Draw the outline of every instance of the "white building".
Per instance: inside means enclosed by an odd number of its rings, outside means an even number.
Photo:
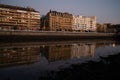
[[[73,16],[73,23],[72,30],[75,31],[82,31],[80,32],[90,31],[95,32],[96,30],[96,16]]]

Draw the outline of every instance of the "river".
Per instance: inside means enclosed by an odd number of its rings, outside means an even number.
[[[53,76],[56,75],[51,72],[57,72],[71,67],[71,65],[81,64],[85,63],[89,61],[93,61],[98,62],[101,60],[101,57],[106,57],[110,55],[115,55],[119,53],[120,53],[120,42],[116,40],[108,40],[94,39],[90,40],[86,39],[88,40],[70,41],[62,41],[44,42],[16,42],[10,43],[12,42],[2,43],[1,41],[0,46],[0,80],[43,80],[41,79],[45,80],[48,78],[40,78],[42,77],[46,77],[49,75]]]

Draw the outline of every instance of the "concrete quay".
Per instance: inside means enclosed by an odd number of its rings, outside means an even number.
[[[109,38],[116,38],[120,35],[118,35],[114,33],[104,33],[90,32],[68,32],[58,31],[60,32],[52,31],[0,31],[0,41],[9,40],[63,40],[61,39],[65,40],[72,39],[70,40],[75,39],[92,39],[96,38],[94,39]]]

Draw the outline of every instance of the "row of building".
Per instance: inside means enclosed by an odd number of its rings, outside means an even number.
[[[32,8],[27,7],[27,8],[15,6],[0,4],[0,30],[37,30],[54,31],[78,31],[82,32],[87,31],[94,31],[92,32],[96,31],[96,17],[94,16],[73,16],[72,14],[60,12],[55,11],[51,11],[51,10],[43,17],[41,17],[40,13],[34,9]]]
[[[96,24],[97,28],[96,32],[97,30],[97,32],[110,33],[119,33],[120,31],[120,24],[113,24],[109,23],[99,24],[97,22],[97,26]]]
[[[96,17],[94,16],[81,16],[77,15],[79,16],[74,16],[71,14],[67,13],[63,13],[55,11],[51,11],[51,9],[47,14],[47,15],[42,18],[41,21],[42,22],[41,27],[42,30],[53,31],[82,31],[80,32],[89,31],[94,31],[92,32],[96,31]]]

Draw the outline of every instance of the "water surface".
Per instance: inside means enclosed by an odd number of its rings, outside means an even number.
[[[71,65],[76,64],[81,64],[91,60],[95,61],[99,61],[101,56],[104,57],[108,56],[109,55],[114,55],[120,53],[120,45],[119,41],[113,40],[82,40],[78,41],[71,41],[47,42],[29,42],[11,43],[0,43],[0,80],[39,80],[41,76],[45,76],[49,73],[53,71],[59,71],[64,68],[69,68]],[[51,75],[53,75],[52,72]]]

